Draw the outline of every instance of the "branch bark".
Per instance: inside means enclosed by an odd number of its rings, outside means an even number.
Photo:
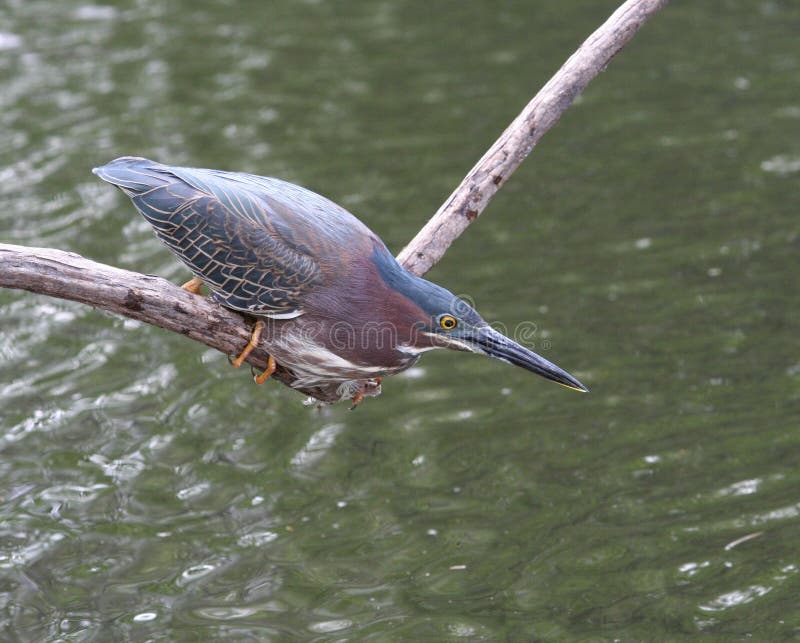
[[[432,218],[398,256],[399,262],[411,272],[421,275],[438,262],[452,243],[483,211],[495,193],[527,156],[539,140],[558,120],[575,98],[654,13],[666,5],[668,0],[626,0],[602,26],[589,37],[523,110],[473,168]],[[155,325],[184,335],[227,354],[238,354],[250,337],[252,321],[205,298],[194,295],[163,279],[104,265],[66,251],[0,244],[0,287],[24,289],[36,293],[75,301]],[[339,396],[335,386],[298,389],[324,402],[336,401]],[[266,368],[267,353],[257,348],[246,360],[258,369]],[[273,377],[288,385],[293,381],[292,374],[279,366]],[[367,389],[367,395],[377,395],[380,388]]]
[[[238,313],[221,307],[209,298],[195,295],[162,278],[126,270],[93,261],[71,252],[48,248],[36,248],[0,243],[0,287],[24,289],[34,293],[75,301],[179,333],[228,355],[238,355],[249,340],[253,321]],[[324,402],[337,402],[336,387],[308,387],[299,390]],[[249,355],[247,362],[257,369],[266,369],[268,354],[263,348],[257,348]],[[279,365],[272,377],[289,386],[295,378]]]

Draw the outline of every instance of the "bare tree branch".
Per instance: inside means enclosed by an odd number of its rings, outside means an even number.
[[[229,355],[238,355],[249,340],[253,322],[239,313],[223,308],[207,297],[199,297],[159,277],[137,273],[92,261],[74,253],[48,248],[34,248],[0,243],[0,287],[24,289],[34,293],[75,301],[154,325],[183,335]],[[335,387],[299,389],[322,401],[333,402],[339,399]],[[260,348],[253,351],[246,361],[258,369],[266,368],[268,354]],[[279,366],[273,376],[289,386],[295,378],[287,370]]]
[[[553,126],[575,98],[656,11],[666,5],[667,0],[627,0],[577,51],[533,99],[473,168],[435,215],[398,256],[399,263],[412,272],[421,276],[440,259],[451,244],[484,209],[495,193],[531,151],[540,138]],[[227,354],[238,354],[250,338],[252,320],[218,305],[208,298],[198,297],[160,278],[123,270],[86,259],[76,254],[59,250],[0,244],[0,287],[24,289],[36,293],[75,301],[132,318],[182,334]],[[336,386],[298,389],[322,401],[331,402],[340,398]],[[266,368],[267,353],[257,348],[246,360],[258,369]],[[273,376],[289,386],[294,378],[291,373],[280,367]],[[371,387],[366,395],[379,394],[379,387]]]
[[[616,10],[606,22],[590,36],[528,104],[472,169],[435,214],[398,256],[398,261],[411,272],[421,276],[438,262],[452,243],[483,211],[499,188],[519,166],[546,132],[552,127],[593,78],[603,71],[610,61],[654,13],[666,5],[668,0],[628,0]]]

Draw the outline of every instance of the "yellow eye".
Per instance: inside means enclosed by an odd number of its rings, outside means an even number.
[[[450,315],[444,315],[439,318],[439,323],[442,328],[446,330],[450,330],[454,329],[457,325],[457,319]]]

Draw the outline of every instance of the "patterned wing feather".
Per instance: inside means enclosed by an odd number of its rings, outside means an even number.
[[[253,314],[283,318],[301,315],[303,296],[323,280],[323,276],[319,265],[285,220],[285,215],[276,212],[268,194],[231,180],[227,176],[247,176],[184,168],[174,168],[142,159],[125,157],[95,170],[97,175],[122,189],[153,228],[158,236],[213,292],[218,301],[227,307]]]

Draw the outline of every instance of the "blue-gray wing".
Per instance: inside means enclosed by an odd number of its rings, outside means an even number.
[[[243,312],[286,319],[301,314],[304,296],[325,280],[325,271],[337,268],[326,262],[322,267],[315,257],[320,254],[329,258],[344,234],[354,234],[364,243],[374,235],[349,213],[317,194],[280,180],[244,174],[167,166],[140,158],[124,157],[94,170],[99,177],[121,188],[154,229],[157,235],[212,291],[216,299],[226,306]]]

